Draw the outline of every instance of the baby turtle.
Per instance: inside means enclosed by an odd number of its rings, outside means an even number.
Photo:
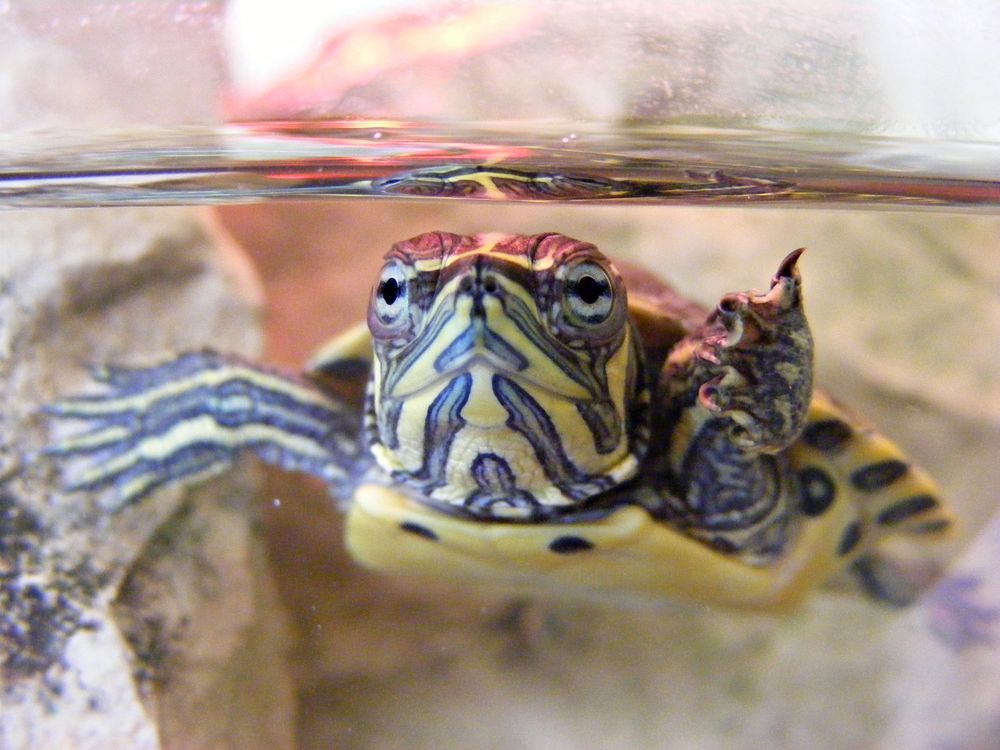
[[[433,231],[392,246],[371,293],[367,322],[323,347],[300,377],[282,373],[230,356],[202,350],[144,370],[109,366],[95,373],[105,392],[69,398],[47,408],[56,417],[88,421],[90,428],[55,443],[48,452],[78,465],[70,490],[111,490],[119,508],[166,485],[200,480],[225,470],[241,452],[324,479],[347,515],[346,544],[357,560],[379,570],[540,586],[580,592],[671,597],[724,605],[763,608],[795,603],[809,590],[831,579],[848,580],[874,598],[900,604],[913,598],[919,585],[889,553],[902,542],[920,555],[953,524],[934,482],[893,444],[813,388],[813,342],[802,305],[798,249],[782,261],[767,290],[726,294],[710,314],[649,274],[622,266],[621,273],[595,246],[559,234],[462,236]],[[368,378],[364,405],[337,396],[344,384]]]

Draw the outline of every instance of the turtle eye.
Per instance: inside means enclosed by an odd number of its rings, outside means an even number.
[[[613,308],[614,296],[611,280],[605,270],[599,264],[589,261],[584,261],[570,269],[565,279],[563,296],[567,312],[573,321],[585,325],[595,325],[604,322],[609,316]]]
[[[408,286],[403,268],[397,263],[390,263],[382,271],[374,293],[374,310],[380,322],[390,327],[405,315],[408,304]]]

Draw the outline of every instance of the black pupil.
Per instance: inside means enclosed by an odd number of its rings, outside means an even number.
[[[389,278],[382,282],[379,291],[385,303],[391,306],[398,298],[400,290],[400,283],[394,278]]]
[[[577,280],[574,286],[574,290],[581,300],[586,304],[590,305],[594,304],[604,295],[607,290],[607,284],[588,275],[584,276]]]

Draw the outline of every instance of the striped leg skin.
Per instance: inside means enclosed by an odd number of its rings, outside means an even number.
[[[71,397],[44,407],[57,420],[73,420],[87,423],[83,430],[59,437],[44,452],[67,464],[67,490],[76,491],[114,490],[114,510],[138,501],[164,485],[193,483],[225,471],[242,452],[250,452],[283,469],[307,472],[324,480],[339,497],[349,492],[355,476],[360,473],[357,435],[360,428],[360,416],[305,379],[276,373],[230,356],[205,351],[185,354],[167,363],[148,368],[103,367],[94,369],[92,377],[106,387],[103,393]]]

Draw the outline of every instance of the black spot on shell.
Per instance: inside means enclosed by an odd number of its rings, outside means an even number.
[[[436,533],[430,529],[422,525],[408,521],[400,523],[401,530],[411,533],[431,541],[437,541],[438,537]]]
[[[851,427],[842,421],[834,419],[827,419],[808,424],[803,431],[801,437],[802,441],[811,447],[824,452],[833,452],[842,448],[850,439],[853,433]]]
[[[951,522],[946,519],[939,519],[919,524],[907,529],[907,533],[914,534],[935,534],[947,531],[951,527]]]
[[[885,559],[871,555],[863,555],[849,567],[864,591],[874,599],[884,604],[895,607],[903,607],[913,604],[917,597],[918,591],[914,584],[898,566]]]
[[[570,554],[589,550],[594,548],[593,543],[581,537],[575,536],[562,536],[551,541],[548,548],[553,552],[560,554]]]
[[[806,516],[815,517],[821,515],[832,505],[836,495],[836,487],[833,481],[826,472],[816,467],[806,467],[798,473],[800,486],[801,510]]]
[[[927,493],[907,498],[889,506],[878,515],[877,520],[879,524],[889,525],[901,522],[934,508],[938,505],[937,499]]]
[[[889,459],[864,466],[854,471],[851,475],[851,482],[859,490],[867,492],[873,492],[884,488],[896,481],[906,474],[908,467],[906,463],[895,459]]]
[[[847,554],[856,548],[861,539],[861,528],[859,522],[853,521],[845,528],[837,549],[837,554],[842,556]]]

